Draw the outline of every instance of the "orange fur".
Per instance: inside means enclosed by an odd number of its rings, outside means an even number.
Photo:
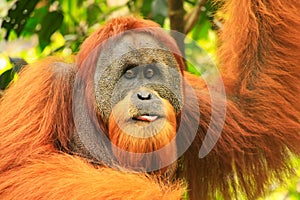
[[[226,199],[231,199],[240,191],[252,200],[263,193],[274,177],[279,178],[291,169],[288,161],[290,153],[300,155],[300,106],[299,102],[300,96],[300,2],[296,0],[227,0],[223,8],[230,18],[224,21],[224,27],[220,35],[219,63],[227,94],[227,109],[225,122],[220,139],[213,150],[204,158],[198,159],[199,150],[211,120],[211,132],[217,134],[216,128],[220,123],[221,111],[212,116],[212,104],[209,94],[216,91],[208,91],[205,83],[189,73],[183,73],[187,80],[194,89],[196,96],[188,93],[188,98],[198,99],[201,115],[199,120],[194,105],[186,105],[188,112],[182,113],[182,122],[185,126],[184,134],[189,135],[193,126],[199,126],[196,138],[183,156],[182,167],[177,168],[180,175],[182,170],[189,188],[189,198],[194,199],[215,199],[217,195],[221,195]],[[76,66],[56,63],[62,61],[49,58],[26,68],[20,75],[20,79],[6,91],[0,102],[0,197],[6,199],[26,198],[31,199],[126,199],[130,198],[145,199],[181,199],[182,190],[175,184],[165,183],[143,174],[123,172],[103,167],[95,167],[78,157],[67,155],[69,140],[74,131],[72,115],[72,90],[75,73],[80,69],[83,73],[83,77],[87,84],[86,91],[91,109],[95,109],[93,99],[94,95],[91,87],[98,54],[102,49],[97,47],[108,38],[124,31],[136,28],[159,27],[154,22],[125,17],[112,20],[85,40],[77,57]],[[183,70],[183,62],[174,41],[156,29],[147,29],[149,33],[158,38],[174,53],[179,64]],[[110,136],[114,142],[122,148],[127,141],[132,143],[133,139],[122,132],[116,132],[115,124],[112,119]],[[132,146],[132,152],[148,152],[145,142],[142,146]],[[160,146],[164,146],[174,135],[172,130],[166,139]],[[121,143],[113,136],[125,138]],[[94,49],[98,52],[89,57]],[[224,101],[217,98],[217,102]],[[169,122],[176,122],[170,118]],[[106,124],[102,125],[107,130]]]
[[[22,166],[1,174],[0,194],[2,199],[88,199],[92,200],[101,199],[105,200],[110,199],[138,199],[142,200],[151,199],[159,200],[180,199],[182,193],[178,184],[177,186],[167,187],[143,175],[136,174],[117,171],[109,168],[95,168],[79,158],[67,155],[59,154],[53,154],[49,155],[42,155],[37,159],[29,159]]]
[[[114,153],[118,160],[122,165],[127,167],[132,165],[138,167],[141,163],[145,163],[145,167],[149,166],[154,163],[150,162],[158,162],[161,160],[165,160],[176,157],[176,147],[174,143],[171,148],[161,152],[157,158],[154,156],[146,156],[143,154],[129,154],[126,152],[141,153],[150,153],[158,150],[169,144],[175,138],[176,134],[176,122],[175,113],[173,108],[171,104],[166,100],[162,99],[165,108],[166,118],[162,125],[157,127],[149,126],[145,129],[139,129],[140,131],[144,131],[148,133],[152,132],[153,136],[144,138],[132,136],[137,130],[127,130],[122,125],[126,123],[127,118],[124,116],[120,116],[128,106],[125,99],[119,103],[114,107],[110,117],[109,124],[109,128],[108,135],[112,143],[117,146],[113,149]],[[137,133],[137,135],[141,135],[143,133]]]
[[[261,0],[245,0],[239,1],[227,0],[222,10],[229,15],[229,19],[224,21],[224,27],[220,34],[219,64],[221,68],[223,80],[225,84],[227,97],[227,111],[225,123],[219,140],[213,151],[203,159],[195,159],[206,132],[211,115],[210,102],[207,89],[200,83],[196,77],[189,76],[188,80],[192,86],[198,90],[199,105],[202,116],[200,122],[202,129],[189,150],[185,154],[185,162],[186,176],[190,183],[190,198],[195,199],[202,199],[215,198],[217,194],[222,194],[225,199],[232,199],[238,191],[243,193],[250,199],[254,199],[265,191],[275,178],[279,179],[284,176],[286,172],[292,172],[288,161],[290,153],[298,155],[300,154],[300,72],[300,2],[296,0],[277,0],[273,1]],[[212,120],[215,125],[219,125],[219,117],[215,116]]]
[[[74,129],[72,114],[72,90],[75,72],[74,65],[56,64],[62,60],[56,60],[52,58],[48,58],[25,68],[20,75],[20,79],[6,91],[0,103],[0,170],[0,199],[133,199],[181,199],[182,189],[177,185],[168,184],[142,174],[121,172],[114,169],[104,168],[96,168],[81,158],[70,156],[60,151],[67,147],[67,143]]]

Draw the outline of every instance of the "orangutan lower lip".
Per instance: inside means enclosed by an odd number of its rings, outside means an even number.
[[[133,119],[141,121],[150,122],[156,121],[155,120],[159,117],[157,116],[143,115],[135,117]]]

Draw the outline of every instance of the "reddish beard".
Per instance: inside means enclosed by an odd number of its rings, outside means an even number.
[[[149,169],[151,165],[158,165],[165,160],[176,157],[176,147],[175,142],[171,143],[172,140],[175,139],[176,133],[176,115],[172,106],[168,101],[163,99],[165,113],[165,117],[153,122],[138,122],[128,124],[128,116],[124,112],[124,108],[127,108],[122,101],[120,102],[114,107],[109,120],[109,129],[108,136],[114,145],[113,150],[114,154],[121,165],[127,168],[131,168],[144,170]],[[170,148],[161,149],[167,145],[171,145]],[[158,154],[152,153],[158,150],[160,150]],[[163,172],[165,168],[159,170]]]

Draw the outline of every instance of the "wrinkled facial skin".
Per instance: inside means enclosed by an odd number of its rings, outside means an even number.
[[[182,106],[182,81],[180,71],[177,63],[172,53],[158,40],[148,33],[128,32],[121,36],[113,38],[105,43],[102,48],[97,65],[94,78],[96,102],[99,114],[104,122],[107,123],[113,107],[126,97],[128,100],[128,108],[129,116],[133,119],[143,116],[140,121],[150,121],[154,120],[155,116],[159,117],[164,115],[162,99],[167,100],[173,107],[176,113],[179,113]]]

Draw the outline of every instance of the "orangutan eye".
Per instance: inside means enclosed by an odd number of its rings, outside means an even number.
[[[154,69],[151,67],[147,67],[144,72],[145,77],[149,79],[153,77],[155,73]]]
[[[135,76],[135,74],[133,70],[131,68],[129,71],[128,69],[125,73],[125,77],[129,79],[136,77]]]
[[[130,79],[135,78],[137,74],[137,67],[135,66],[129,66],[125,71],[124,76],[126,77],[124,78]]]

